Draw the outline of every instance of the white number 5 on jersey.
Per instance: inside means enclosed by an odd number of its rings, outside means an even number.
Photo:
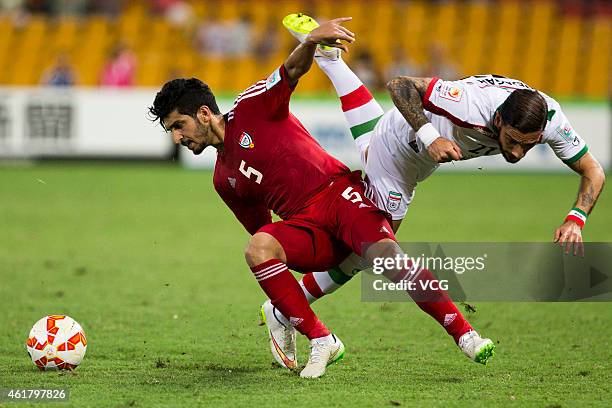
[[[353,187],[347,187],[342,194],[342,197],[351,202],[354,203],[362,202],[363,200],[361,196],[358,192],[354,191],[353,192]]]
[[[251,175],[255,175],[255,181],[257,184],[261,184],[263,178],[263,174],[259,171],[251,167],[246,167],[246,169],[245,170],[246,162],[242,160],[239,168],[240,172],[248,178],[250,179]]]

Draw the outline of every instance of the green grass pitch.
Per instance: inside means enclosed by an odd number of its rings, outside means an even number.
[[[257,325],[257,313],[264,296],[242,258],[248,236],[213,191],[210,173],[187,171],[175,166],[112,164],[47,164],[30,167],[2,167],[0,176],[0,388],[69,388],[71,400],[53,406],[133,406],[137,407],[178,406],[318,407],[335,406],[521,406],[548,407],[609,406],[612,395],[612,309],[605,303],[476,303],[477,313],[468,316],[477,329],[497,342],[497,355],[486,368],[467,360],[440,327],[411,303],[361,303],[358,279],[314,306],[319,315],[346,343],[346,360],[330,368],[326,377],[311,382],[272,366],[265,330]],[[489,173],[437,174],[421,185],[398,238],[404,241],[548,241],[571,205],[577,191],[578,177],[570,175],[494,174]],[[38,372],[27,356],[24,343],[31,325],[42,316],[56,313],[69,314],[83,325],[89,339],[88,352],[82,365],[74,373]],[[583,234],[588,241],[612,241],[610,226],[612,203],[605,191]],[[301,363],[305,362],[307,344],[300,338]],[[5,402],[3,406],[26,406]]]

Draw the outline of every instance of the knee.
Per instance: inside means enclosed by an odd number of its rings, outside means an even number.
[[[398,255],[403,255],[404,253],[400,247],[397,242],[391,239],[385,238],[369,246],[364,253],[364,258],[371,263],[376,258],[392,258]]]
[[[245,257],[246,261],[250,267],[256,266],[271,259],[278,259],[286,263],[284,252],[281,245],[274,237],[269,234],[260,232],[252,236],[245,250]]]

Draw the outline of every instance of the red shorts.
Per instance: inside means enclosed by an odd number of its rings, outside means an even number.
[[[289,268],[297,271],[306,272],[317,270],[326,270],[339,265],[352,251],[361,256],[365,245],[387,238],[396,240],[386,213],[376,207],[365,195],[365,187],[359,172],[353,172],[335,180],[327,187],[310,199],[303,209],[286,220],[266,225],[258,231],[268,233],[277,239],[285,251]]]

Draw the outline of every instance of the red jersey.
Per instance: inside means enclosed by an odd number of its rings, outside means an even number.
[[[216,191],[248,231],[253,234],[261,227],[271,222],[270,209],[285,220],[303,207],[307,200],[333,179],[350,171],[345,165],[327,153],[308,132],[295,116],[289,112],[289,101],[293,88],[289,85],[285,68],[281,66],[266,80],[260,81],[248,88],[238,96],[232,109],[225,116],[225,129],[224,148],[218,152],[213,180]]]

